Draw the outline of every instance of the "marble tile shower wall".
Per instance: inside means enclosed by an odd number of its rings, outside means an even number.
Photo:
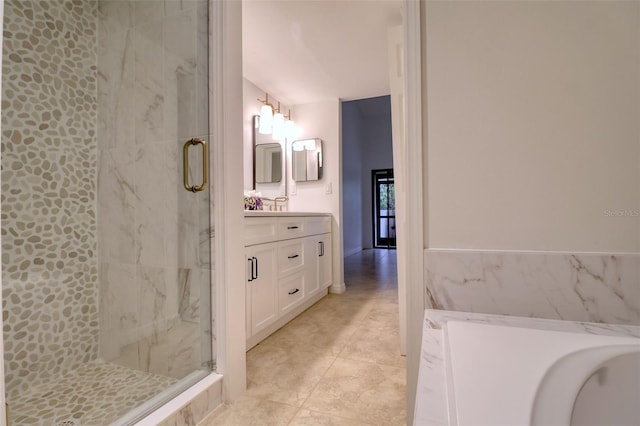
[[[95,2],[75,0],[41,1],[5,0],[4,25],[2,96],[2,266],[5,366],[5,383],[10,399],[35,383],[94,359],[98,356],[98,284],[96,207],[96,30],[97,6]]]
[[[123,347],[151,336],[161,335],[179,321],[197,321],[202,311],[208,311],[207,299],[200,303],[201,287],[209,284],[210,269],[208,192],[189,193],[182,186],[182,148],[185,141],[196,136],[208,138],[208,76],[206,1],[167,1],[100,1],[98,17],[98,217],[100,280],[100,354],[106,361],[118,357]],[[191,183],[200,180],[200,150],[191,148],[191,164],[196,176],[191,176]],[[211,331],[207,326],[201,337]]]
[[[611,254],[577,253],[436,250],[426,249],[425,254],[425,290],[426,304],[437,309],[565,320],[621,324],[640,325],[640,254]]]

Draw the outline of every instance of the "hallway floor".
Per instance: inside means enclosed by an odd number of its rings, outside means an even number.
[[[222,406],[200,423],[200,426],[239,425],[404,425],[406,414],[405,380],[406,372],[405,358],[399,354],[398,298],[397,286],[396,252],[392,250],[367,250],[345,258],[345,279],[347,291],[340,295],[330,294],[252,349],[247,354],[248,390],[232,404]]]

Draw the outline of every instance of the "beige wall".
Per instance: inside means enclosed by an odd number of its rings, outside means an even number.
[[[425,214],[425,246],[447,248],[553,250],[615,252],[640,252],[640,2],[475,2],[426,2],[426,107],[428,115],[425,131],[425,199],[429,209]]]

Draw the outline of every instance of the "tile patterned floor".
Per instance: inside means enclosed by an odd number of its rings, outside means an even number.
[[[95,426],[108,424],[157,394],[177,381],[176,379],[138,371],[110,363],[95,362],[84,365],[54,380],[37,385],[10,401],[10,425],[69,426]]]
[[[231,405],[223,405],[202,422],[199,426],[228,425],[237,426],[260,425],[404,425],[406,421],[405,383],[406,369],[405,358],[400,355],[395,251],[367,250],[345,259],[345,280],[348,291],[341,295],[329,295],[248,352],[247,357],[248,390]]]

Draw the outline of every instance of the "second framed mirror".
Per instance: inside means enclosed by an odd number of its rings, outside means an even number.
[[[323,174],[323,165],[322,140],[318,138],[313,139],[299,140],[293,142],[291,146],[292,170],[292,179],[297,182],[310,181],[316,181],[321,179]]]

